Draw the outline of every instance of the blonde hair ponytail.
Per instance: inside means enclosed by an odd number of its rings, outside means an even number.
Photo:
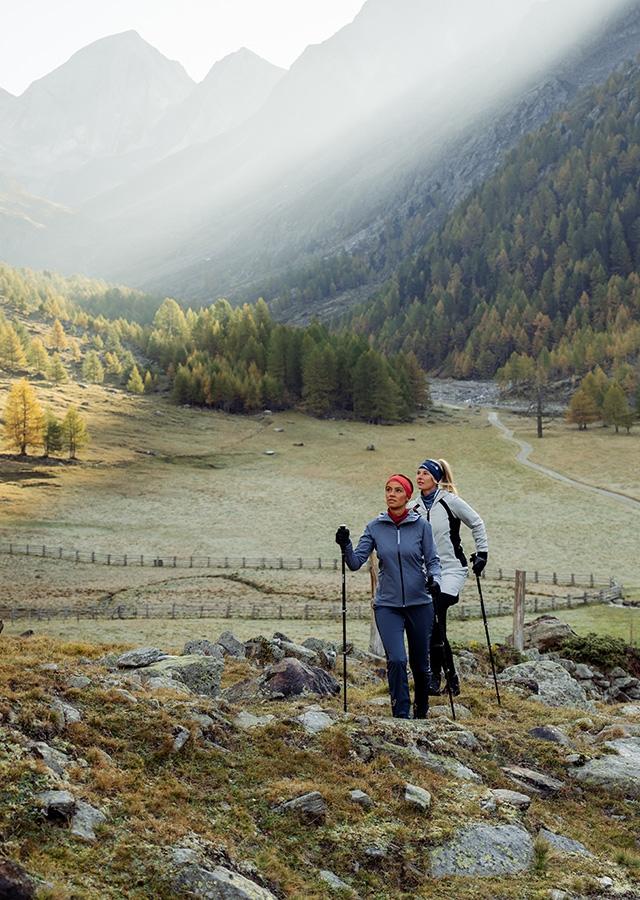
[[[451,468],[448,462],[444,459],[438,459],[437,461],[443,471],[443,477],[438,486],[442,489],[457,495],[458,491],[453,480],[453,476]]]

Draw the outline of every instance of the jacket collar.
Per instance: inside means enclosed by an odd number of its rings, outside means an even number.
[[[410,501],[408,515],[400,522],[398,527],[410,522],[414,522],[420,518],[420,515],[413,506],[413,501]],[[386,510],[378,515],[378,520],[396,524]]]
[[[410,501],[410,509],[415,511],[421,508],[425,509],[421,493],[419,493],[415,500]],[[433,503],[431,509],[445,493],[442,489],[438,487],[435,493]]]

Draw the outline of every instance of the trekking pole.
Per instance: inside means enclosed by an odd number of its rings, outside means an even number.
[[[476,573],[476,579],[485,631],[491,666],[498,705],[501,706],[501,702],[499,692],[496,674],[494,660],[488,626],[480,579],[480,575]],[[473,562],[473,554],[471,558]]]
[[[341,545],[342,593],[342,615],[343,637],[343,704],[344,712],[347,713],[347,651],[346,608],[346,572],[345,547]]]

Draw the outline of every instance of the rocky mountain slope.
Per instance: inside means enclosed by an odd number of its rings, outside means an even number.
[[[446,187],[442,204],[450,203],[449,183],[457,197],[494,165],[504,147],[494,140],[487,157],[471,146],[465,164],[444,170],[438,166],[482,130],[482,114],[489,110],[493,126],[499,104],[517,105],[528,90],[547,81],[551,68],[585,38],[603,8],[592,2],[578,18],[572,2],[533,5],[533,19],[518,21],[506,3],[500,30],[490,33],[477,4],[462,0],[444,7],[412,1],[369,0],[352,24],[321,45],[308,48],[249,122],[213,140],[174,155],[121,186],[85,204],[65,227],[39,229],[23,247],[20,261],[95,272],[140,284],[146,282],[197,300],[259,287],[260,277],[339,250],[367,247],[390,220],[404,221],[440,206],[433,172]],[[621,0],[607,10],[613,17],[605,34],[620,34],[635,53],[632,30],[615,19],[616,11],[629,4]],[[627,51],[610,38],[605,57],[613,67]],[[521,135],[532,120],[521,112]]]
[[[42,637],[4,638],[0,676],[0,770],[2,777],[0,889],[8,897],[58,896],[61,891],[89,898],[207,897],[268,898],[346,896],[500,898],[638,898],[634,884],[640,865],[637,840],[640,756],[640,681],[606,663],[608,675],[549,648],[564,635],[548,623],[529,638],[544,648],[525,651],[524,663],[504,648],[501,652],[501,704],[498,708],[483,653],[457,652],[464,685],[454,722],[447,705],[436,701],[426,722],[389,718],[383,661],[353,647],[348,655],[349,713],[341,711],[335,646],[312,638],[297,646],[283,635],[240,642],[227,631],[216,640],[196,639],[172,656],[155,647],[111,652],[90,645],[64,644]]]

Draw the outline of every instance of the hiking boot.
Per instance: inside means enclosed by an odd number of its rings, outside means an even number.
[[[413,703],[413,719],[426,719],[428,715],[428,702],[424,703]]]
[[[458,675],[454,672],[448,676],[447,683],[448,681],[448,688],[450,689],[452,696],[460,696],[460,684]]]
[[[441,693],[441,678],[440,674],[437,675],[432,673],[429,683],[428,688],[428,694],[431,696],[439,696]]]

